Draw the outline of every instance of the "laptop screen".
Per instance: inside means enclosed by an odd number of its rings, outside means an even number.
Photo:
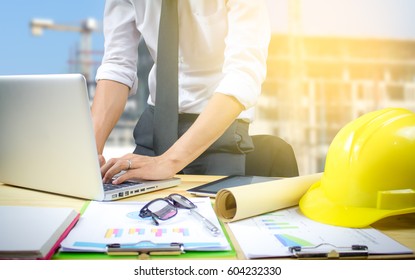
[[[101,200],[103,195],[102,187],[90,112],[90,107],[85,78],[79,74],[64,74],[60,75],[36,75],[0,76],[0,182],[13,185],[73,196]]]

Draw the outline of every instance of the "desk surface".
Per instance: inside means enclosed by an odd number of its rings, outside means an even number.
[[[80,211],[86,200],[62,196],[20,188],[4,185],[0,183],[0,205],[16,205],[37,206],[60,207],[70,207]],[[404,245],[415,251],[415,213],[402,215],[386,218],[375,223],[372,226]],[[193,187],[203,184],[223,177],[217,176],[207,176],[181,175],[182,182],[179,186],[133,197],[123,199],[123,201],[147,201],[152,199],[166,196],[172,192],[179,193],[188,196],[186,190]],[[244,255],[225,223],[225,227],[229,234],[236,251],[238,259],[245,259]],[[415,254],[410,255],[370,256],[370,258],[380,258],[384,259],[407,258],[415,259]]]

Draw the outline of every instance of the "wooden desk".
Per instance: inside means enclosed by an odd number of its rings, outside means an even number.
[[[0,183],[0,205],[15,205],[38,206],[61,207],[70,207],[80,211],[86,200],[57,195],[8,186]],[[404,245],[415,251],[415,213],[410,214],[390,217],[374,223],[372,226]],[[216,179],[223,178],[220,176],[208,176],[180,175],[182,182],[179,186],[142,195],[123,199],[123,201],[147,201],[156,198],[164,197],[173,192],[189,196],[186,191],[188,189]],[[408,255],[370,256],[371,259],[415,259],[415,253]],[[243,253],[226,225],[225,226],[237,253],[237,259],[244,259]]]

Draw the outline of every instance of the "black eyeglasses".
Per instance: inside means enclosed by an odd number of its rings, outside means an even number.
[[[200,220],[213,235],[219,235],[220,233],[219,229],[212,223],[195,210],[197,207],[195,204],[185,197],[179,194],[172,194],[165,198],[158,198],[153,200],[149,202],[140,210],[139,215],[142,218],[146,218],[151,217],[156,226],[160,225],[157,220],[167,220],[172,218],[177,215],[179,209],[187,209]]]

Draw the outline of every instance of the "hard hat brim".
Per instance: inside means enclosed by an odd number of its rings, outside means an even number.
[[[305,216],[315,221],[336,226],[359,228],[366,227],[375,222],[386,217],[390,216],[410,213],[415,212],[415,207],[396,210],[389,210],[373,208],[354,207],[339,205],[334,203],[327,198],[321,186],[321,181],[318,181],[310,187],[310,189],[301,197],[299,204],[300,209]]]

